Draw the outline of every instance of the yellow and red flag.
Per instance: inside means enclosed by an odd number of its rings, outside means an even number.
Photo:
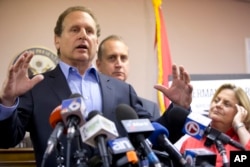
[[[168,86],[168,76],[171,75],[172,71],[172,62],[171,58],[169,45],[168,42],[166,29],[165,25],[162,11],[161,7],[162,1],[160,0],[152,0],[155,14],[156,27],[155,40],[155,46],[157,51],[158,69],[158,79],[157,83],[163,85]],[[166,108],[169,104],[169,99],[164,96],[159,90],[157,93],[159,106],[162,113]]]

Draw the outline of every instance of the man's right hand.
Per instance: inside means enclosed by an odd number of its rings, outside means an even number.
[[[178,68],[174,63],[172,66],[172,72],[173,80],[171,86],[169,87],[165,85],[155,85],[154,88],[160,91],[169,99],[175,104],[183,107],[187,109],[189,109],[192,101],[192,94],[193,88],[191,84],[190,83],[190,77],[189,73],[185,70],[183,66],[179,66],[179,70],[178,72]]]
[[[15,63],[11,65],[8,71],[7,77],[4,82],[2,88],[0,95],[0,103],[6,106],[10,106],[14,105],[16,98],[31,89],[38,83],[43,80],[44,76],[40,74],[35,76],[31,79],[29,78],[28,73],[29,64],[31,60],[34,55],[33,52],[30,52],[26,51],[20,56],[19,57]]]

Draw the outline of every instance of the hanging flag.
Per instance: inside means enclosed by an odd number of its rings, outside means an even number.
[[[172,63],[169,46],[167,38],[167,34],[163,16],[161,8],[162,1],[160,0],[152,0],[155,14],[156,27],[155,40],[155,46],[157,51],[158,71],[158,79],[157,83],[163,85],[168,86],[168,76],[172,74]],[[164,96],[159,90],[157,93],[158,101],[161,112],[164,112],[166,108],[169,104],[169,99]]]

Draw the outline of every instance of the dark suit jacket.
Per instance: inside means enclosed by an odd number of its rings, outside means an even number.
[[[160,117],[160,110],[158,106],[155,102],[149,100],[141,97],[139,97],[142,103],[143,108],[144,108],[152,115],[153,119],[156,119]]]
[[[47,145],[47,141],[52,131],[52,129],[49,123],[49,117],[54,108],[61,104],[62,100],[69,98],[71,92],[66,80],[59,66],[58,65],[55,69],[44,74],[44,80],[38,84],[31,90],[23,95],[19,99],[19,105],[17,109],[11,117],[0,122],[0,133],[1,131],[0,144],[0,148],[7,148],[12,147],[19,143],[23,138],[26,131],[30,132],[31,139],[34,147],[37,166],[41,167],[42,158]],[[117,105],[123,103],[132,106],[135,110],[140,118],[150,118],[150,114],[146,110],[142,108],[141,103],[132,86],[116,79],[99,74],[100,80],[100,85],[102,97],[102,112],[105,117],[115,122],[119,133],[121,136],[125,136],[125,131],[121,126],[121,124],[116,120],[115,113]],[[55,155],[51,154],[46,162],[46,166],[56,166]],[[87,155],[89,156],[93,156],[93,149],[86,145]],[[165,118],[159,118],[159,122],[168,126]],[[63,136],[62,141],[66,147],[66,141]],[[77,148],[73,144],[72,149]]]

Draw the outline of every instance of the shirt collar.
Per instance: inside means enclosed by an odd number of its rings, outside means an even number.
[[[70,69],[73,68],[77,70],[77,71],[79,70],[74,67],[67,64],[60,60],[59,63],[59,65],[63,73],[67,80],[68,78]],[[83,76],[83,77],[87,77],[91,75],[95,77],[94,78],[97,80],[98,84],[100,80],[99,77],[98,73],[95,67],[92,65],[92,66],[88,68]]]

